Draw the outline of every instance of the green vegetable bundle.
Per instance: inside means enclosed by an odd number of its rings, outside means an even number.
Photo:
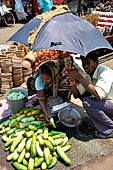
[[[7,99],[10,100],[17,100],[21,99],[25,97],[25,94],[20,91],[16,92],[12,92],[8,94]]]

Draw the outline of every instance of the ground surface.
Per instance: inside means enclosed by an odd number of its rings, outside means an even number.
[[[77,145],[73,145],[72,148],[71,152],[69,152],[69,156],[73,157],[72,158],[72,166],[70,167],[61,166],[61,165],[55,168],[55,169],[59,170],[63,169],[67,170],[65,169],[71,170],[69,169],[82,170],[102,170],[106,169],[109,170],[113,170],[113,139],[103,140],[94,139],[90,134],[88,139],[88,135],[85,130],[88,128],[84,129],[83,129],[81,125],[81,132],[83,132],[82,134],[86,134],[81,137],[81,134],[77,133],[77,129],[73,130],[74,136],[73,134],[73,138],[71,135],[70,130],[67,130],[68,134],[72,141],[73,139],[76,144]],[[21,28],[23,24],[16,24],[15,26],[11,28],[5,27],[0,27],[0,45],[6,44],[8,42],[6,42],[9,38],[11,36],[20,28]],[[74,100],[72,97],[72,101],[76,104],[76,109],[80,112],[83,117],[85,115],[81,102],[78,100]],[[2,160],[3,157],[0,156],[0,170],[8,170],[8,165],[10,170],[11,170],[11,166],[8,164],[6,167],[1,166],[7,163]],[[4,152],[2,152],[1,155],[4,155]],[[83,159],[83,156],[88,159]],[[85,151],[84,149],[86,147],[87,147]],[[79,161],[76,159],[79,158]],[[99,151],[98,149],[100,149],[100,153]],[[89,142],[88,140],[90,138]],[[77,148],[74,147],[77,146]],[[86,150],[88,149],[89,147],[89,150]],[[108,65],[109,67],[109,62]],[[86,146],[87,145],[88,145],[90,146]],[[84,138],[84,142],[83,140]],[[84,151],[82,151],[83,149]],[[2,149],[2,146],[1,147]],[[106,156],[103,156],[104,155]],[[89,160],[91,161],[88,161]],[[84,163],[85,162],[87,163]]]

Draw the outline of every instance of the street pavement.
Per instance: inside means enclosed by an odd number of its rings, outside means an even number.
[[[1,26],[0,27],[0,45],[9,44],[13,42],[7,42],[7,41],[13,34],[17,32],[17,30],[18,30],[24,25],[22,24],[15,24],[15,26],[11,27],[7,27],[3,26],[5,27]]]
[[[75,170],[107,170],[105,169],[109,170],[113,170],[113,154],[112,152],[106,155],[107,156],[102,156],[96,159],[93,159],[82,165],[75,168]],[[15,24],[15,26],[13,27],[0,27],[0,45],[3,45],[13,43],[11,42],[7,42],[8,39],[19,29],[24,25],[22,24]],[[75,103],[77,109],[81,114],[83,116],[88,116],[84,113],[84,109],[83,109],[81,101],[77,99],[74,99],[72,96],[71,100],[74,104]],[[113,139],[108,139],[108,143],[113,143]],[[109,62],[108,65],[106,66],[109,66]],[[111,62],[110,63],[111,65]],[[104,140],[103,141],[104,143]]]

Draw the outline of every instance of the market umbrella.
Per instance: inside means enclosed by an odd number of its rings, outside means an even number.
[[[109,43],[100,32],[100,31],[97,30],[95,26],[94,26],[86,20],[75,15],[71,13],[67,13],[59,15],[58,15],[52,18],[47,22],[45,24],[41,29],[37,35],[35,40],[32,46],[32,50],[35,51],[42,50],[46,49],[55,50],[67,51],[80,54],[85,56],[90,52],[94,50],[101,49],[108,49],[113,50],[112,46]],[[29,35],[30,31],[31,31],[38,28],[42,20],[43,19],[34,18],[13,35],[8,41],[16,41],[25,45],[28,46],[27,42]]]

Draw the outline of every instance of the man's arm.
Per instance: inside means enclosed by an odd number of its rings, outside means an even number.
[[[69,74],[70,79],[77,80],[80,84],[81,82],[81,84],[86,90],[87,91],[98,99],[100,99],[99,95],[98,94],[95,89],[95,86],[90,83],[81,75],[79,73],[77,70],[72,70]]]
[[[81,83],[84,88],[90,93],[98,99],[100,99],[100,98],[98,94],[95,89],[95,86],[88,82],[84,77],[80,75],[79,77],[79,81],[78,79],[79,83]]]
[[[78,98],[79,96],[79,92],[76,86],[76,80],[70,80],[70,84],[72,88],[72,93],[74,97],[74,98]]]

